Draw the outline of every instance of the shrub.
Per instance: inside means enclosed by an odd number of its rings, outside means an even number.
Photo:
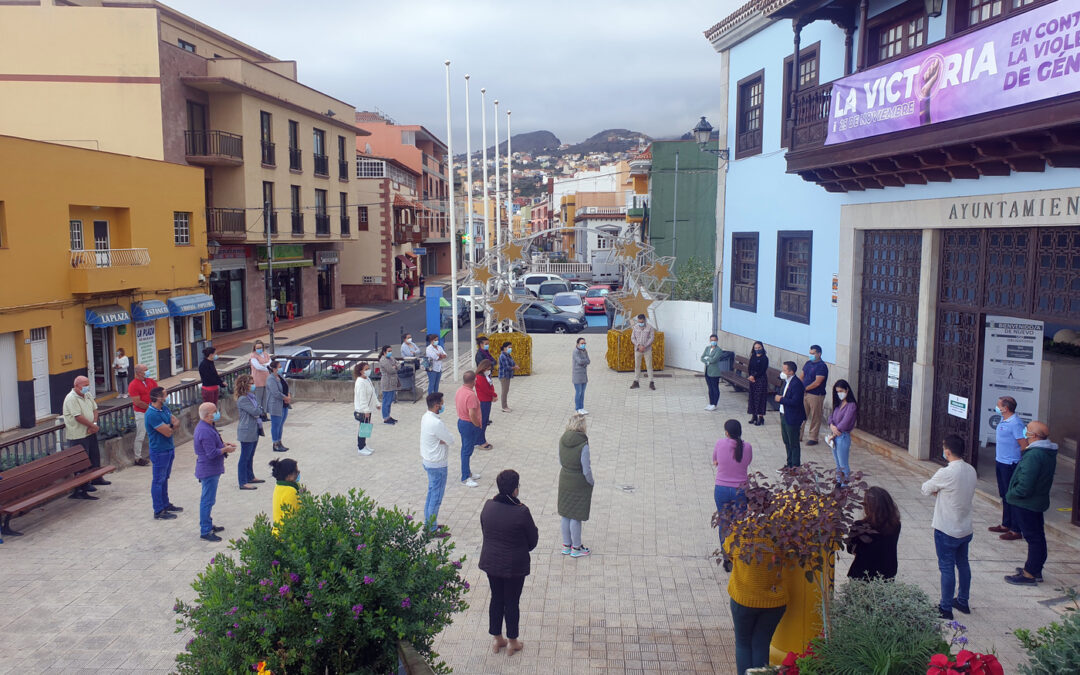
[[[431,663],[438,659],[431,647],[435,636],[450,623],[452,615],[468,606],[460,599],[469,586],[458,574],[462,559],[451,560],[452,544],[432,537],[408,514],[379,507],[357,489],[347,495],[315,496],[301,492],[298,510],[284,520],[278,537],[272,534],[270,521],[264,513],[230,546],[238,555],[217,554],[192,584],[198,596],[192,605],[178,600],[174,609],[179,615],[177,632],[190,631],[194,634],[183,653],[176,656],[180,674],[252,673],[262,661],[272,673],[396,673],[398,640],[408,640]],[[450,672],[443,662],[433,663],[437,672]]]
[[[811,643],[814,655],[798,660],[800,675],[908,675],[912,673],[925,673],[931,658],[935,653],[948,651],[950,645],[943,639],[936,607],[924,591],[913,585],[876,578],[868,581],[850,581],[840,589],[829,609],[831,631],[828,638],[816,638]]]
[[[1037,630],[1034,635],[1028,629],[1017,629],[1014,633],[1027,653],[1029,659],[1028,663],[1019,666],[1019,671],[1024,675],[1055,675],[1059,673],[1073,673],[1080,672],[1080,614],[1076,611],[1080,604],[1080,595],[1073,587],[1055,589],[1062,592],[1073,603],[1073,607],[1066,608],[1069,612],[1060,623],[1056,621]]]
[[[679,266],[670,299],[705,302],[712,302],[714,286],[714,272],[704,260],[696,257],[691,257]]]

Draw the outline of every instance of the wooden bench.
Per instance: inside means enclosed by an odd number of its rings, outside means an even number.
[[[736,355],[733,361],[733,370],[720,373],[720,379],[728,383],[737,391],[748,391],[750,385],[749,378],[749,358]],[[770,391],[776,391],[781,386],[780,371],[771,367],[767,369],[767,375]]]
[[[116,470],[115,466],[109,465],[93,469],[86,451],[80,445],[57,452],[13,468],[0,474],[0,534],[12,536],[22,534],[11,529],[9,524],[12,517],[18,516],[39,505],[70,492]]]

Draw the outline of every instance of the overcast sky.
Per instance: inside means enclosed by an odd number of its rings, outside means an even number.
[[[165,0],[168,5],[280,59],[298,61],[299,81],[353,104],[358,110],[379,108],[400,123],[421,123],[445,140],[445,59],[450,59],[455,154],[464,149],[464,74],[472,75],[473,148],[480,149],[480,87],[487,87],[489,137],[492,133],[492,99],[499,98],[501,112],[511,109],[514,134],[547,128],[564,142],[577,142],[605,128],[627,128],[657,137],[678,135],[694,127],[700,114],[718,120],[717,87],[720,59],[701,33],[733,10],[741,0],[677,0],[671,3],[640,0],[556,0],[525,2],[518,0],[418,0],[413,2],[357,0]],[[500,139],[505,138],[505,114],[501,114]]]

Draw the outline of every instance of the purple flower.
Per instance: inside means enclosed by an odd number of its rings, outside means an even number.
[[[283,585],[278,589],[279,595],[283,596],[287,594],[291,588],[287,585]]]
[[[321,644],[322,642],[322,638],[316,638],[315,643],[317,644]]]
[[[230,616],[235,615],[238,611],[238,607],[234,605],[231,609],[226,611],[225,614],[226,615]]]
[[[233,627],[238,629],[240,627],[238,623],[234,623],[233,626]]]
[[[406,521],[411,521],[413,520],[413,516],[411,515],[405,515],[404,517]]]
[[[274,559],[271,563],[271,565],[275,567],[280,565],[279,561],[275,560]]]
[[[263,578],[265,579],[260,580],[259,585],[261,586],[265,586],[271,584],[271,580],[267,578]]]
[[[266,630],[265,628],[260,628],[260,635],[261,635],[265,634]]]
[[[233,638],[234,636],[234,635],[233,631],[230,630],[226,632],[227,637],[229,638]]]
[[[187,643],[186,646],[189,647],[195,642],[195,638],[191,638]]]
[[[409,597],[406,597],[402,602],[401,604],[402,608],[407,609],[411,607],[411,601]]]
[[[318,589],[320,589],[320,590],[324,588],[327,582],[322,580],[321,579],[318,583]]]
[[[354,614],[358,616],[359,614],[363,612],[364,608],[362,604],[357,604],[352,607],[352,610]]]
[[[271,597],[271,595],[269,594],[267,594],[262,597],[263,601],[269,601]]]
[[[312,605],[312,601],[310,598],[306,598],[302,601],[305,605],[306,606],[310,606]]]
[[[210,564],[215,564],[216,560],[216,556],[210,559]]]
[[[332,617],[333,613],[332,609],[330,612],[329,610],[326,614],[327,617]]]
[[[366,544],[362,543],[358,545],[357,548],[358,551],[366,548],[367,547]]]
[[[452,564],[455,568],[460,569],[462,568],[462,563],[459,561],[453,561]]]
[[[463,583],[465,590],[469,590],[470,589],[470,585],[467,581],[463,582]]]
[[[296,583],[298,582],[300,578],[298,574],[294,573],[290,573],[290,579],[292,583]]]
[[[368,585],[374,583],[374,579],[372,577],[365,575],[363,578],[362,583]]]

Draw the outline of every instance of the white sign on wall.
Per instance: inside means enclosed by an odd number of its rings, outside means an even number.
[[[967,419],[968,413],[969,402],[967,398],[962,397],[949,393],[948,411],[949,415],[955,416],[963,419]]]
[[[899,388],[900,372],[900,363],[897,361],[888,361],[887,378],[887,386],[891,388]]]
[[[983,444],[995,442],[996,428],[1001,416],[995,411],[996,401],[1003,396],[1010,396],[1018,402],[1016,412],[1025,423],[1039,417],[1038,409],[1042,363],[1043,321],[988,315],[985,320],[984,352],[980,406],[980,423],[978,436]]]
[[[155,321],[136,323],[136,363],[147,365],[147,376],[152,379],[157,380],[158,376]]]

